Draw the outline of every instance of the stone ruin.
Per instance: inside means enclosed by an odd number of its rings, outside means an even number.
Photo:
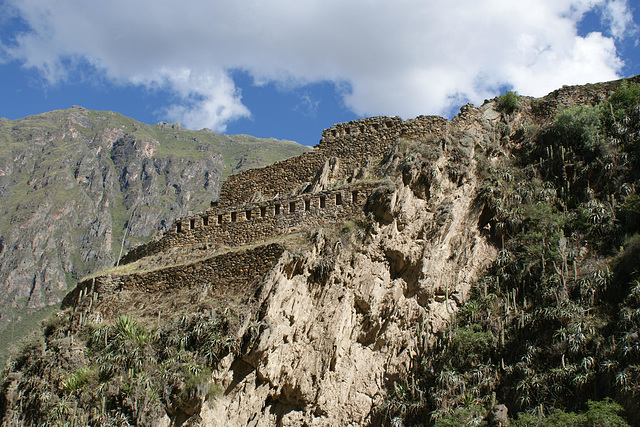
[[[218,200],[212,207],[204,212],[177,219],[167,233],[160,239],[133,249],[120,260],[121,265],[176,247],[184,247],[205,242],[216,245],[237,246],[263,241],[297,228],[319,226],[328,222],[344,221],[362,211],[368,197],[375,185],[364,180],[355,179],[361,169],[366,167],[372,160],[381,158],[399,138],[418,139],[441,137],[447,130],[447,120],[440,117],[422,116],[404,121],[398,117],[375,117],[337,124],[323,131],[322,138],[313,151],[262,168],[249,170],[230,177],[223,183]],[[305,192],[316,174],[328,160],[338,158],[339,166],[332,180],[343,184],[336,187],[312,193]]]

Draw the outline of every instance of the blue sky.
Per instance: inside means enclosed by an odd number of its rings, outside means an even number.
[[[161,121],[180,121],[185,127],[294,140],[310,146],[318,142],[322,130],[335,123],[373,115],[397,115],[406,119],[422,114],[453,115],[468,101],[477,105],[509,88],[526,95],[541,96],[562,85],[603,81],[640,74],[640,5],[634,0],[531,0],[523,3],[510,0],[461,0],[442,2],[419,0],[236,0],[232,2],[217,0],[112,0],[108,2],[85,0],[0,0],[0,117],[14,119],[75,105],[98,110],[113,110],[149,124]]]

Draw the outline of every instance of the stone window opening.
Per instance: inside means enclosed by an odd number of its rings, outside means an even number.
[[[235,212],[231,212],[231,222],[236,222],[237,218],[237,213]]]
[[[189,220],[189,228],[190,230],[195,229],[195,219],[193,218]]]
[[[342,195],[341,193],[337,193],[336,196],[336,205],[342,205]]]
[[[358,191],[353,191],[352,194],[352,203],[357,203],[358,197]]]
[[[252,212],[251,210],[247,210],[245,213],[246,218],[247,220],[251,220],[252,218]]]
[[[280,214],[280,210],[281,206],[280,204],[276,204],[274,207],[274,215],[278,215]]]
[[[350,135],[351,131],[350,128],[345,128],[345,130],[344,130],[346,135]]]
[[[220,214],[219,213],[218,218],[217,220],[218,224],[222,224],[223,220],[223,216],[224,215]]]
[[[310,211],[311,207],[311,201],[309,199],[305,199],[307,200],[304,200],[305,207],[305,211]]]
[[[320,208],[325,208],[326,206],[326,198],[325,196],[321,196],[320,199]]]
[[[182,224],[181,222],[177,222],[176,225],[176,232],[178,233],[182,232]]]
[[[209,225],[209,216],[203,216],[202,219],[203,223],[203,227],[204,225],[205,227]]]
[[[262,206],[264,207],[260,207],[260,216],[263,218],[267,217],[266,216],[266,207]]]
[[[293,202],[290,202],[289,207],[289,211],[290,213],[294,213],[296,209],[296,205],[295,201],[291,201]]]

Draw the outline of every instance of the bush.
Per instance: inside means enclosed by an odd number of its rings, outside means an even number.
[[[561,427],[569,426],[578,427],[626,427],[630,425],[619,414],[624,410],[621,406],[609,398],[599,401],[587,401],[588,411],[583,413],[566,412],[562,410],[555,410],[552,414],[545,418],[525,413],[519,413],[517,419],[510,424],[515,427]]]
[[[608,124],[615,122],[622,122],[624,119],[640,101],[640,85],[633,83],[629,84],[625,81],[623,81],[617,90],[602,105],[603,120]]]
[[[458,366],[469,368],[474,367],[481,363],[485,363],[490,356],[493,348],[495,339],[493,335],[490,331],[482,331],[478,324],[470,327],[464,327],[457,329],[451,343],[452,349],[452,353],[456,359],[455,361]]]
[[[588,106],[574,106],[561,111],[555,118],[550,133],[552,145],[572,148],[576,153],[584,155],[586,157],[593,158],[601,154],[602,148],[601,138],[599,134],[600,122],[600,114],[596,108]]]
[[[636,170],[640,160],[640,146],[639,142],[640,130],[640,85],[633,83],[629,84],[625,81],[619,87],[617,91],[610,96],[608,100],[599,105],[602,117],[602,127],[607,136],[611,137],[611,142],[622,147],[624,151],[631,155],[631,159],[634,161]]]
[[[508,114],[512,113],[513,111],[519,108],[520,96],[514,91],[507,91],[506,93],[499,96],[498,99],[498,110],[504,112]]]
[[[487,426],[486,421],[483,421],[486,411],[482,406],[474,405],[474,406],[459,408],[455,409],[451,414],[448,414],[436,420],[434,427],[453,427],[473,425],[474,426]]]
[[[89,368],[81,368],[76,371],[68,378],[62,383],[62,389],[68,394],[72,394],[76,392],[81,390],[86,384],[97,379],[97,374],[95,369]]]
[[[624,199],[623,203],[618,209],[618,218],[623,227],[626,232],[640,232],[640,195],[632,194]]]

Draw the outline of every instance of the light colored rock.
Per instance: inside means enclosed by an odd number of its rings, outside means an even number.
[[[393,221],[388,224],[374,224],[370,237],[363,243],[354,236],[335,251],[326,235],[318,239],[316,245],[304,255],[285,254],[278,264],[268,275],[260,297],[267,326],[250,352],[217,374],[227,392],[212,406],[202,410],[202,418],[209,425],[248,426],[336,426],[366,426],[395,379],[408,372],[417,354],[427,350],[433,333],[445,327],[461,301],[466,300],[470,285],[477,274],[495,255],[495,250],[483,240],[477,228],[478,215],[472,202],[477,185],[473,176],[461,185],[449,181],[445,172],[439,172],[433,182],[439,188],[428,201],[417,197],[408,185],[397,179],[395,192],[391,198]],[[322,280],[314,279],[313,270],[323,256],[334,258],[331,272]],[[435,224],[435,211],[447,211],[445,220]],[[303,266],[299,274],[288,275],[294,269],[286,267],[297,262]],[[436,164],[443,171],[446,153]]]
[[[333,157],[326,160],[322,167],[318,171],[313,180],[306,189],[306,192],[311,193],[318,193],[330,187],[330,183],[334,181],[333,177],[337,177],[340,166],[340,162],[337,157]]]

